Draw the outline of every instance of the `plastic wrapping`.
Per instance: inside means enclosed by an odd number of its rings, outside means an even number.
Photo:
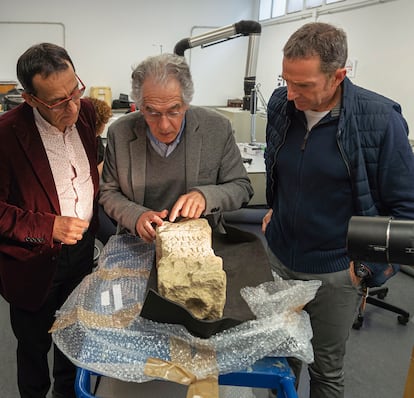
[[[183,326],[153,322],[138,316],[145,298],[147,280],[155,259],[155,246],[130,235],[117,235],[111,237],[101,254],[97,269],[85,278],[69,297],[57,314],[56,320],[51,331],[54,342],[67,357],[76,365],[103,375],[130,382],[144,382],[158,377],[155,369],[173,365],[182,370],[185,378],[195,378],[199,380],[223,373],[244,369],[265,356],[294,356],[308,363],[313,362],[313,352],[311,344],[312,332],[308,314],[300,309],[313,298],[320,285],[320,281],[284,281],[277,277],[274,282],[267,282],[257,287],[242,288],[241,294],[257,318],[219,333],[207,339],[200,339],[190,334]]]

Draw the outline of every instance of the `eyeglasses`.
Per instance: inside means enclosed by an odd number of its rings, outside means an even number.
[[[52,104],[48,104],[33,94],[31,94],[32,98],[33,98],[47,108],[52,111],[60,111],[66,108],[70,101],[77,101],[81,98],[85,91],[86,87],[85,85],[80,78],[76,75],[76,77],[79,82],[81,86],[81,87],[78,86],[71,94],[71,95],[64,99],[58,101]]]
[[[157,122],[161,120],[164,115],[168,120],[173,121],[178,119],[186,112],[176,111],[168,111],[164,113],[147,109],[141,109],[141,111],[144,115],[147,120]]]

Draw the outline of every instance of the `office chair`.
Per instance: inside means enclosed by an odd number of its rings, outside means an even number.
[[[371,288],[363,287],[363,296],[362,301],[359,307],[357,317],[353,325],[353,329],[359,330],[362,326],[364,318],[364,314],[365,308],[367,303],[381,308],[400,315],[397,318],[399,323],[402,325],[406,325],[409,321],[410,315],[408,312],[394,305],[388,303],[382,300],[388,295],[388,287]]]

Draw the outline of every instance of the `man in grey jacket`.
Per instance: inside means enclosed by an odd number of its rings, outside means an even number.
[[[206,217],[213,229],[220,226],[223,211],[235,210],[248,203],[254,193],[245,169],[228,120],[214,111],[199,107],[190,106],[194,90],[190,70],[184,58],[173,54],[163,54],[148,58],[138,65],[132,75],[132,95],[139,111],[128,114],[111,125],[108,131],[107,148],[102,178],[100,202],[108,215],[118,223],[118,228],[140,236],[146,243],[155,239],[155,227],[165,220],[173,222],[180,218],[193,218]]]

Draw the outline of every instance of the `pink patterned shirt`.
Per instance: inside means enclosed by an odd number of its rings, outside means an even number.
[[[59,200],[61,215],[66,216],[76,217],[87,221],[91,220],[93,213],[93,197],[94,191],[89,162],[77,129],[75,124],[66,128],[63,133],[44,119],[40,114],[36,108],[33,108],[36,125],[39,131],[43,144],[45,148],[55,183]]]

